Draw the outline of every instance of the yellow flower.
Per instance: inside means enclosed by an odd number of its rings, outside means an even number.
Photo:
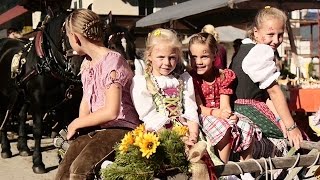
[[[135,138],[134,143],[135,146],[139,146],[143,139],[144,135],[144,133],[139,133],[138,135],[133,138]]]
[[[142,153],[142,157],[146,157],[147,159],[151,158],[149,157],[156,152],[156,148],[160,145],[159,138],[156,134],[152,132],[148,132],[148,133],[143,134],[143,136],[141,136],[136,139],[139,142],[135,142],[139,144],[140,150]]]
[[[128,150],[129,145],[132,145],[134,142],[134,138],[132,132],[130,132],[126,134],[122,140],[120,145],[119,148],[121,154],[123,154],[127,152]]]
[[[178,135],[182,136],[186,136],[188,132],[188,127],[186,126],[179,125],[175,125],[172,129],[172,131],[176,132]]]
[[[145,128],[144,124],[140,124],[137,128],[132,131],[133,136],[135,137],[139,136],[145,132]]]

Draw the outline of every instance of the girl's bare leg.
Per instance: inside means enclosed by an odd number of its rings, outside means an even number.
[[[220,142],[216,144],[215,149],[218,151],[220,159],[225,163],[227,163],[229,161],[229,157],[231,152],[231,128],[229,128],[226,133],[224,137],[220,140]]]

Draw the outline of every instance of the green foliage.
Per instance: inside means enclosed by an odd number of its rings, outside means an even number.
[[[172,167],[176,167],[180,169],[180,171],[185,172],[189,171],[188,170],[188,165],[189,163],[185,154],[185,144],[181,141],[181,137],[175,132],[170,131],[168,130],[164,130],[160,135],[160,141],[164,149],[166,157],[165,160],[169,161],[167,163],[171,165]]]
[[[119,144],[115,147],[116,151],[116,157],[114,163],[101,170],[102,178],[110,180],[152,180],[156,176],[162,173],[165,173],[167,168],[177,168],[181,172],[187,173],[188,169],[189,163],[185,154],[185,146],[179,135],[175,132],[168,130],[163,130],[158,134],[159,136],[160,145],[156,148],[156,153],[152,154],[149,159],[142,157],[142,153],[137,146],[131,145],[129,147],[127,153],[121,154],[119,151]]]

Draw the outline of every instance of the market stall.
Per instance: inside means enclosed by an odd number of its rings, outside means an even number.
[[[304,112],[316,112],[320,107],[320,81],[318,80],[309,80],[307,81],[302,81],[300,85],[290,88],[289,89],[290,94],[289,107],[291,111]]]

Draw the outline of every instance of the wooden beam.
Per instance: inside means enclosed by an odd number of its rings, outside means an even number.
[[[271,158],[272,170],[278,169],[286,169],[290,168],[295,164],[297,156],[294,156],[290,157],[279,157]],[[215,166],[215,171],[218,177],[219,176],[236,175],[241,173],[240,169],[233,163],[228,162],[230,163],[228,163],[224,165],[219,165]],[[312,165],[317,158],[317,160],[316,164],[320,165],[320,159],[319,157],[318,159],[316,154],[311,154],[313,155],[301,155],[296,165],[296,167],[306,167]],[[251,160],[246,160],[248,161],[240,162],[235,163],[238,164],[242,170],[244,172],[248,172],[250,173],[255,172],[259,172],[260,168],[255,161]],[[267,162],[267,170],[270,170],[271,168],[269,164],[269,160],[267,159],[259,159],[257,160],[256,160],[260,165],[262,169],[263,173],[264,172],[266,171],[265,162]]]
[[[312,150],[312,149],[316,149],[320,151],[320,142],[304,141],[306,140],[302,141],[300,145],[301,149]],[[289,144],[288,140],[287,143],[288,144]]]
[[[179,22],[190,29],[190,30],[196,32],[194,33],[199,32],[200,32],[200,31],[197,26],[194,25],[190,22],[185,19],[179,19],[181,20],[176,20]]]
[[[320,3],[318,2],[305,2],[293,0],[289,1],[283,1],[279,2],[278,0],[269,0],[267,1],[248,1],[237,4],[236,5],[235,9],[260,9],[265,7],[266,6],[276,7],[281,9],[291,11],[295,10],[308,9],[319,9],[320,7]]]
[[[297,167],[293,169],[292,169],[289,174],[288,173],[285,179],[286,180],[290,180],[295,179],[295,176],[304,168],[302,167]],[[313,154],[316,155],[320,152],[319,151],[315,149],[311,150],[308,154],[309,155]]]

